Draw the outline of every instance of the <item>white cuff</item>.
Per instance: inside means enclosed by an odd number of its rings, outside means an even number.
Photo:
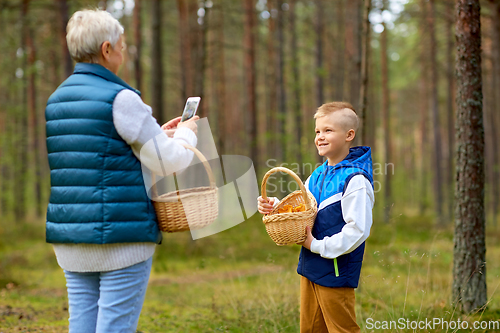
[[[311,241],[310,251],[317,254],[320,254],[321,243],[322,242],[314,238],[312,242]]]
[[[173,137],[175,139],[180,139],[184,141],[188,144],[194,147],[196,147],[197,143],[197,138],[195,133],[190,129],[186,127],[181,127],[176,130]]]

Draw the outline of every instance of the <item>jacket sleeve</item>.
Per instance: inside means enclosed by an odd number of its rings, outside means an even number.
[[[374,203],[374,196],[373,189],[369,181],[362,175],[356,175],[351,179],[341,200],[342,215],[346,224],[339,233],[325,238],[321,240],[314,239],[311,244],[311,251],[320,255],[325,258],[332,259],[336,258],[344,254],[352,252],[368,238],[372,224],[372,210]]]

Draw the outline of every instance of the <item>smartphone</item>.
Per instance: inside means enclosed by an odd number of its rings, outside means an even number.
[[[197,110],[200,103],[201,98],[199,97],[189,97],[186,102],[183,113],[181,118],[181,122],[191,119],[196,113]]]

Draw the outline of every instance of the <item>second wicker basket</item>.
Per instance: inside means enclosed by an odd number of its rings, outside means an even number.
[[[266,200],[266,184],[270,175],[277,172],[284,172],[293,177],[295,181],[299,184],[300,190],[295,191],[288,195],[272,210],[270,214],[263,216],[263,222],[266,227],[266,231],[274,242],[279,246],[300,243],[306,239],[306,234],[305,230],[307,226],[313,227],[317,211],[317,203],[313,195],[307,191],[301,180],[292,170],[282,167],[277,167],[268,171],[263,178],[261,189],[262,197]],[[305,211],[288,213],[279,213],[279,210],[286,205],[297,206],[301,204],[305,204]]]

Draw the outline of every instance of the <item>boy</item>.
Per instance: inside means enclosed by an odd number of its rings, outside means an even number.
[[[302,246],[297,272],[301,275],[300,333],[343,332],[360,332],[355,316],[355,295],[354,290],[358,285],[365,244],[372,224],[372,210],[374,202],[371,151],[369,147],[351,147],[358,127],[359,120],[351,104],[343,102],[330,102],[319,107],[314,117],[316,121],[316,130],[315,144],[319,154],[328,160],[315,170],[306,181],[305,186],[315,197],[318,204],[318,212],[313,229],[306,228],[307,237]],[[267,202],[258,197],[259,212],[267,215],[278,202],[277,198],[268,198]]]

